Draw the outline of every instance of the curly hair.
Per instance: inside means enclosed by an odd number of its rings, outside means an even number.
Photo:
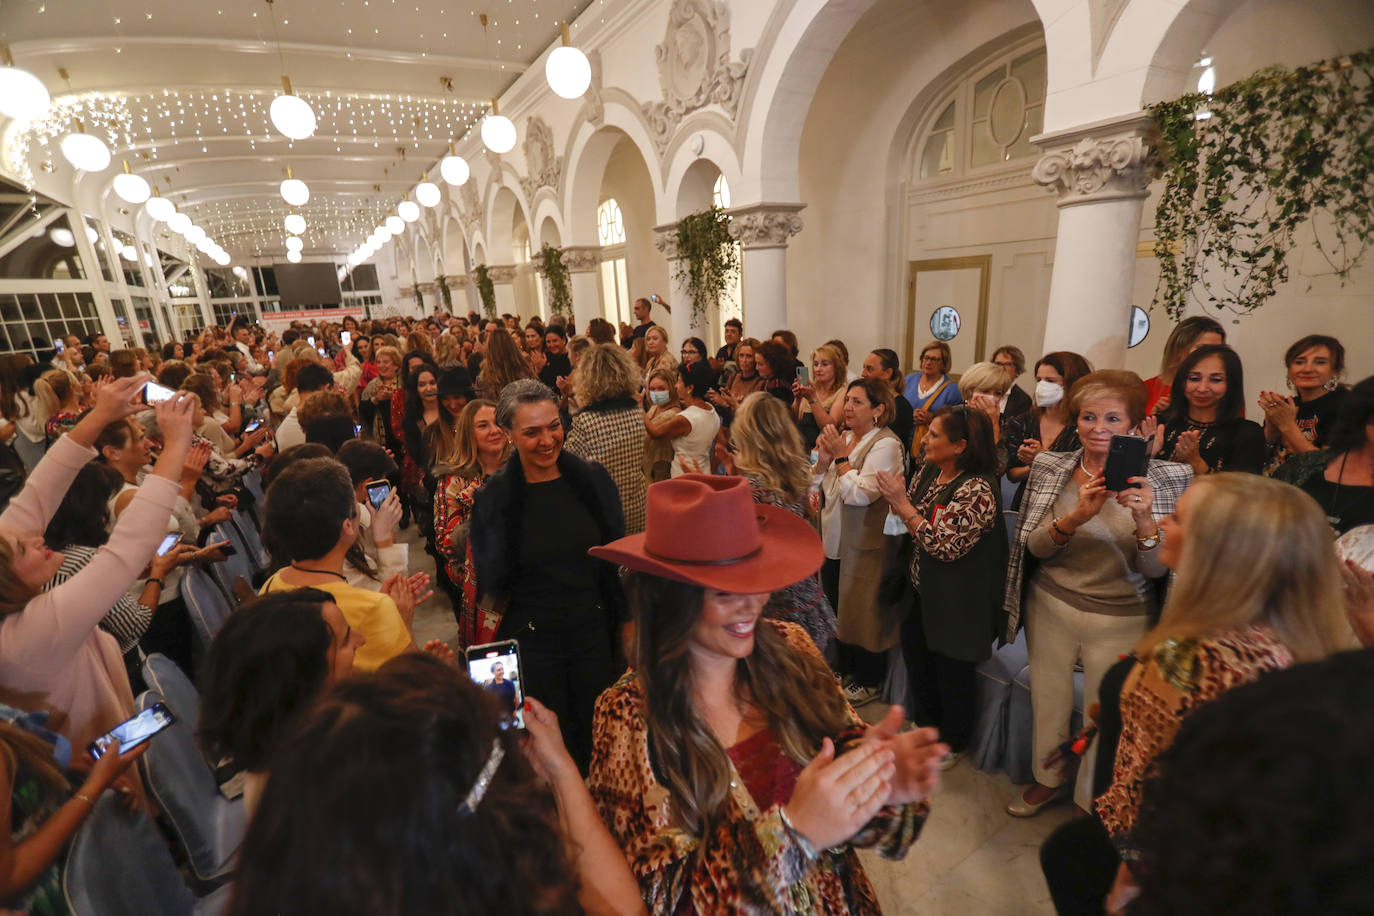
[[[738,472],[759,477],[768,488],[778,493],[784,504],[791,506],[805,499],[810,483],[810,462],[798,429],[787,406],[778,399],[764,392],[753,392],[743,400],[729,429],[730,441],[737,451],[734,464]]]
[[[616,344],[606,343],[587,348],[582,354],[573,376],[574,393],[580,406],[585,407],[602,401],[632,397],[640,385],[640,373],[627,351]]]
[[[110,517],[109,502],[122,487],[124,479],[117,470],[98,460],[91,460],[78,471],[44,533],[44,541],[54,549],[60,550],[72,545],[99,547],[107,542]]]

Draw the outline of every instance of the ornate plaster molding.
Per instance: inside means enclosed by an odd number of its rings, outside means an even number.
[[[528,175],[519,180],[527,200],[532,201],[537,191],[545,187],[559,190],[563,166],[562,158],[556,155],[552,128],[540,116],[534,115],[527,119],[523,148]]]
[[[437,282],[422,282],[417,284],[415,288],[417,292],[426,296],[439,294],[439,287]]]
[[[570,273],[582,273],[596,270],[601,260],[601,252],[599,247],[593,246],[575,246],[562,249],[561,258],[563,264]]]
[[[713,104],[719,105],[733,122],[741,99],[743,86],[753,52],[749,49],[742,51],[738,60],[732,61],[729,24],[729,8],[723,0],[675,0],[670,8],[664,41],[654,49],[663,95],[661,102],[643,103],[642,109],[658,152],[663,152],[683,118],[695,111]]]
[[[468,232],[469,237],[473,236],[481,221],[481,205],[475,180],[471,178],[459,187],[459,211],[461,220]]]
[[[730,236],[739,242],[746,249],[756,249],[785,247],[792,236],[800,232],[805,224],[798,213],[804,208],[805,204],[755,204],[729,210],[730,220],[729,230]]]
[[[663,254],[665,258],[671,261],[678,259],[677,223],[654,227],[655,234],[655,247]]]
[[[1150,177],[1147,159],[1148,145],[1144,136],[1145,124],[1137,117],[1127,121],[1083,128],[1061,134],[1037,138],[1037,143],[1046,151],[1033,167],[1032,176],[1038,183],[1060,196],[1059,207],[1105,200],[1140,198],[1146,195]]]
[[[600,127],[604,121],[605,113],[605,106],[603,97],[602,60],[599,50],[591,50],[586,52],[591,70],[591,82],[587,91],[584,95],[584,106],[583,110],[587,121],[595,127]]]
[[[487,267],[487,274],[489,279],[494,283],[510,283],[515,279],[517,271],[517,265],[496,265]]]

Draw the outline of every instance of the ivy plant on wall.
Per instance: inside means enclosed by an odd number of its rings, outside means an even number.
[[[729,217],[720,207],[685,216],[677,225],[677,257],[675,279],[686,291],[692,307],[692,324],[696,327],[704,327],[710,307],[718,302],[738,275],[740,265],[738,251],[729,233]]]
[[[444,311],[452,314],[452,296],[450,288],[447,283],[447,279],[445,275],[440,275],[436,277],[436,283],[439,289]]]
[[[1374,55],[1373,50],[1292,70],[1272,67],[1217,91],[1211,97],[1195,93],[1150,108],[1160,133],[1153,149],[1165,182],[1155,216],[1156,253],[1162,267],[1155,299],[1175,318],[1181,317],[1190,299],[1245,314],[1261,307],[1290,276],[1290,260],[1299,233],[1310,233],[1317,250],[1343,283],[1360,263],[1374,232]]]
[[[488,274],[488,269],[484,262],[473,268],[476,280],[476,287],[486,316],[490,318],[496,318],[496,301],[494,284]]]
[[[572,300],[569,271],[562,261],[562,250],[545,242],[539,251],[543,261],[543,271],[549,285],[549,302],[551,313],[570,317],[572,313]]]

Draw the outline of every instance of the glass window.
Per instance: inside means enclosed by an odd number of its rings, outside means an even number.
[[[372,264],[359,264],[345,275],[341,283],[342,290],[346,292],[357,290],[379,290],[380,286],[376,266]]]
[[[0,295],[0,352],[27,352],[39,359],[40,352],[51,348],[54,339],[71,334],[82,336],[102,330],[91,293],[32,293]]]
[[[29,236],[0,258],[0,279],[53,279],[58,280],[85,279],[87,275],[79,253],[68,216],[63,214],[41,229],[31,230]],[[40,218],[52,212],[56,206],[37,204],[36,208]],[[7,238],[12,238],[14,234],[24,232],[23,228],[13,229]]]
[[[922,157],[920,174],[922,178],[930,178],[952,172],[954,167],[954,119],[955,105],[952,101],[945,109],[937,120],[926,142]]]
[[[728,183],[722,174],[716,180],[713,189],[713,205],[718,208],[723,209],[728,209],[731,205],[731,193]]]
[[[600,265],[602,295],[603,299],[603,316],[613,325],[617,325],[621,322],[630,323],[631,319],[626,263],[626,258],[616,258],[602,261]]]
[[[609,198],[599,205],[597,213],[599,241],[602,246],[626,243],[626,236],[621,211],[618,204],[614,198]]]
[[[241,267],[236,268],[208,268],[204,271],[210,299],[223,299],[248,296],[252,295],[252,291],[247,279],[247,272]]]

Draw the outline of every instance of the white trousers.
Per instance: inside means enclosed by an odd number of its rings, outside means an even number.
[[[1027,597],[1026,618],[1033,716],[1033,773],[1038,783],[1053,788],[1063,783],[1059,773],[1045,769],[1043,760],[1068,738],[1074,703],[1073,672],[1075,662],[1081,659],[1085,675],[1083,705],[1085,721],[1089,710],[1098,701],[1098,690],[1103,674],[1125,654],[1129,654],[1147,629],[1147,615],[1116,615],[1083,611],[1032,584]],[[1081,808],[1091,810],[1096,739],[1084,753],[1078,772],[1073,799]]]

